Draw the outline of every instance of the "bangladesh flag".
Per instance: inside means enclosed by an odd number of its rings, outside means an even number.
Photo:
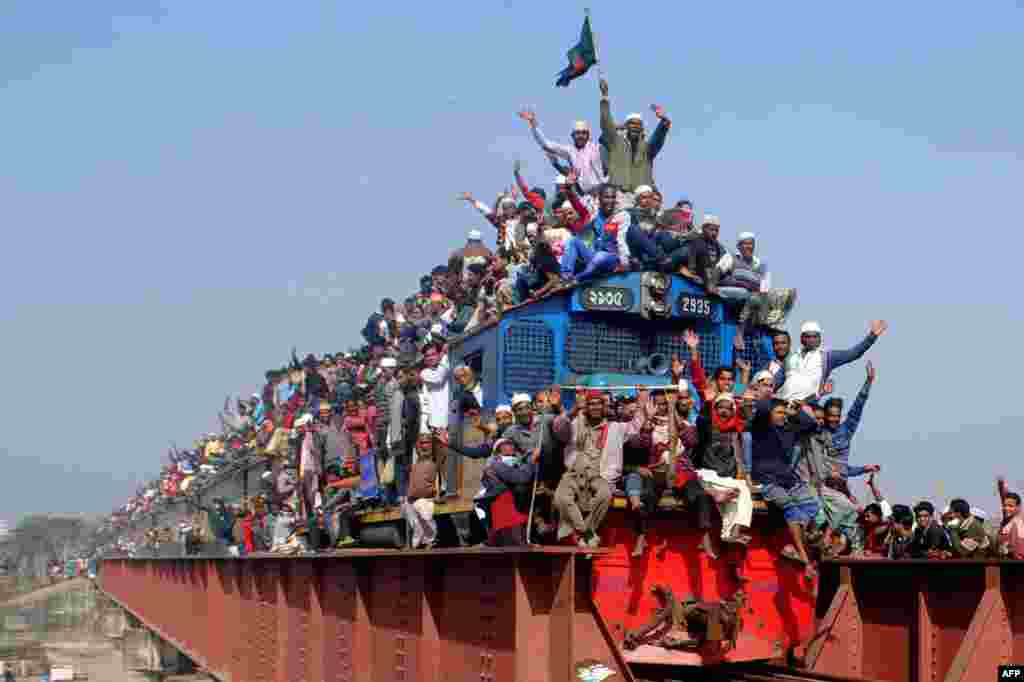
[[[571,81],[583,75],[597,62],[594,42],[590,24],[589,15],[584,21],[579,41],[576,45],[567,52],[569,66],[559,73],[556,83],[556,87],[567,87]]]

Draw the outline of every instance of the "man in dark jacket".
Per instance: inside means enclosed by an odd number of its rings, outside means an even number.
[[[395,457],[395,476],[398,498],[406,497],[408,490],[408,473],[411,469],[412,457],[420,431],[421,409],[419,395],[419,375],[414,367],[405,367],[400,370],[398,378],[398,389],[391,395],[388,405],[382,407],[390,412],[390,427],[387,432],[391,454]]]
[[[801,435],[816,430],[818,425],[811,407],[806,405],[799,410],[781,399],[756,401],[752,413],[746,407],[753,448],[752,478],[761,485],[764,499],[782,511],[794,545],[783,549],[783,557],[803,563],[806,577],[812,578],[815,574],[803,542],[803,527],[815,519],[819,509],[817,497],[796,473],[794,447]]]

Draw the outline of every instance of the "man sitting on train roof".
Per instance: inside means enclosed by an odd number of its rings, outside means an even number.
[[[634,270],[657,270],[665,261],[667,257],[655,238],[658,218],[656,205],[655,190],[646,184],[635,189],[636,207],[626,211],[630,218],[627,229],[620,231],[619,247],[621,260]]]
[[[638,388],[638,397],[641,407],[633,421],[626,423],[609,422],[606,413],[606,401],[599,391],[590,391],[579,396],[570,414],[556,417],[553,424],[553,436],[566,445],[564,456],[566,470],[555,492],[554,505],[559,512],[560,522],[557,538],[561,541],[575,532],[579,546],[596,547],[601,543],[597,533],[611,502],[613,485],[617,483],[621,475],[623,443],[626,439],[639,433],[647,421],[648,391]]]
[[[880,320],[872,321],[868,335],[855,346],[847,350],[834,350],[824,351],[821,347],[821,327],[817,322],[807,321],[801,327],[801,351],[789,351],[776,374],[777,397],[787,401],[792,400],[801,401],[819,395],[822,387],[835,369],[859,359],[887,330],[887,322]]]
[[[718,295],[728,301],[734,301],[742,305],[738,321],[744,329],[751,325],[764,325],[777,327],[783,324],[796,299],[796,289],[772,289],[770,285],[770,275],[764,263],[755,256],[755,235],[750,232],[741,232],[737,242],[737,251],[734,255],[726,253],[718,262],[719,279]]]
[[[652,105],[652,109],[659,120],[659,124],[648,141],[644,139],[643,117],[638,113],[631,114],[625,118],[626,134],[620,136],[611,113],[608,83],[602,78],[599,82],[601,94],[600,108],[601,144],[607,148],[608,183],[620,189],[620,205],[624,208],[631,208],[634,204],[633,193],[637,187],[654,184],[653,163],[665,143],[671,122],[660,105]]]
[[[580,282],[613,272],[620,264],[619,256],[618,231],[628,223],[628,215],[617,208],[617,193],[614,187],[607,185],[602,189],[599,198],[599,210],[592,220],[585,226],[581,233],[570,239],[567,243],[561,261],[562,278],[568,281],[576,280]]]
[[[716,265],[727,252],[725,248],[719,241],[720,220],[716,215],[705,214],[702,220],[700,231],[692,236],[689,241],[686,266],[680,268],[679,273],[704,287],[708,293],[717,295],[718,278],[719,272]]]

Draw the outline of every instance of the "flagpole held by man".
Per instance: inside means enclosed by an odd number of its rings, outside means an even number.
[[[590,22],[589,10],[587,10],[578,43],[567,52],[568,66],[559,73],[556,82],[556,87],[568,87],[571,82],[577,78],[584,75],[597,61],[596,48]]]

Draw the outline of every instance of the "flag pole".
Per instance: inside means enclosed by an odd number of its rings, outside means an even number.
[[[593,29],[592,19],[590,23],[594,47],[595,60],[597,68],[598,74],[600,80],[604,80],[604,73],[598,47],[598,34]],[[584,9],[586,19],[591,19],[591,11],[589,7]]]

